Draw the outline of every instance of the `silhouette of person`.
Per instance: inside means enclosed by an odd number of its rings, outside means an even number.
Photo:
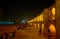
[[[5,38],[6,39],[8,39],[9,35],[6,31],[5,35],[6,33]]]
[[[14,39],[16,35],[16,31],[12,32],[12,38]]]
[[[19,30],[19,28],[16,29]]]
[[[50,39],[50,30],[48,28],[48,39]]]
[[[3,37],[4,36],[0,35],[0,39],[3,39]]]

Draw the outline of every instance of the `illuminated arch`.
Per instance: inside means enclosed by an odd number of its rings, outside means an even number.
[[[49,28],[50,32],[55,33],[56,33],[56,29],[54,25],[52,24],[50,24]]]

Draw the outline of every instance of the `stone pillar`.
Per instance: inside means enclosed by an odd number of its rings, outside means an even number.
[[[56,39],[60,39],[60,0],[56,0]]]
[[[48,28],[48,24],[47,26],[48,22],[48,12],[49,14],[48,9],[44,9],[43,14],[43,18],[44,22],[43,20],[44,24],[44,36],[47,37],[48,35],[48,30],[47,32]]]

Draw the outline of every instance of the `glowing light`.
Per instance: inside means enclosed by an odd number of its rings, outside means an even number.
[[[40,14],[40,15],[36,17],[29,21],[27,22],[32,22],[43,21],[43,14]]]
[[[55,8],[52,8],[52,18],[54,21],[55,17]]]
[[[32,20],[29,22],[33,22],[33,18]]]
[[[52,24],[49,26],[50,32],[56,33],[56,30],[53,24]]]
[[[36,30],[36,23],[34,25]]]
[[[52,16],[52,20],[55,20],[55,18],[56,17]]]
[[[38,28],[40,28],[40,24],[38,24]]]
[[[40,17],[40,21],[43,21],[43,14],[41,14]]]
[[[28,23],[31,22],[33,22],[33,18],[32,20],[29,20]]]
[[[44,24],[42,24],[42,34],[44,30]]]
[[[34,21],[43,21],[43,14],[40,14],[40,15],[34,18]]]
[[[52,15],[55,16],[55,8],[52,8]]]
[[[36,20],[38,19],[34,18],[34,22],[36,22]]]
[[[41,15],[37,16],[37,21],[40,21],[40,16]]]

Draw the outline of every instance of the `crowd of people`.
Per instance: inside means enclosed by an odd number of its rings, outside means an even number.
[[[15,39],[16,34],[16,30],[12,31],[14,32],[8,32],[10,33],[6,32],[0,34],[0,39],[13,39],[11,38]],[[27,28],[27,25],[25,24],[20,26],[16,29],[19,30],[21,29],[24,30]]]
[[[12,31],[14,32],[8,32],[10,33],[6,32],[0,34],[0,39],[15,39],[16,34],[16,30]],[[23,29],[27,26],[25,25],[21,25],[23,26],[19,26],[17,29],[17,30],[22,29]]]
[[[16,33],[16,31],[12,32],[9,33],[7,32],[0,34],[0,39],[13,39],[11,38],[15,39]]]

